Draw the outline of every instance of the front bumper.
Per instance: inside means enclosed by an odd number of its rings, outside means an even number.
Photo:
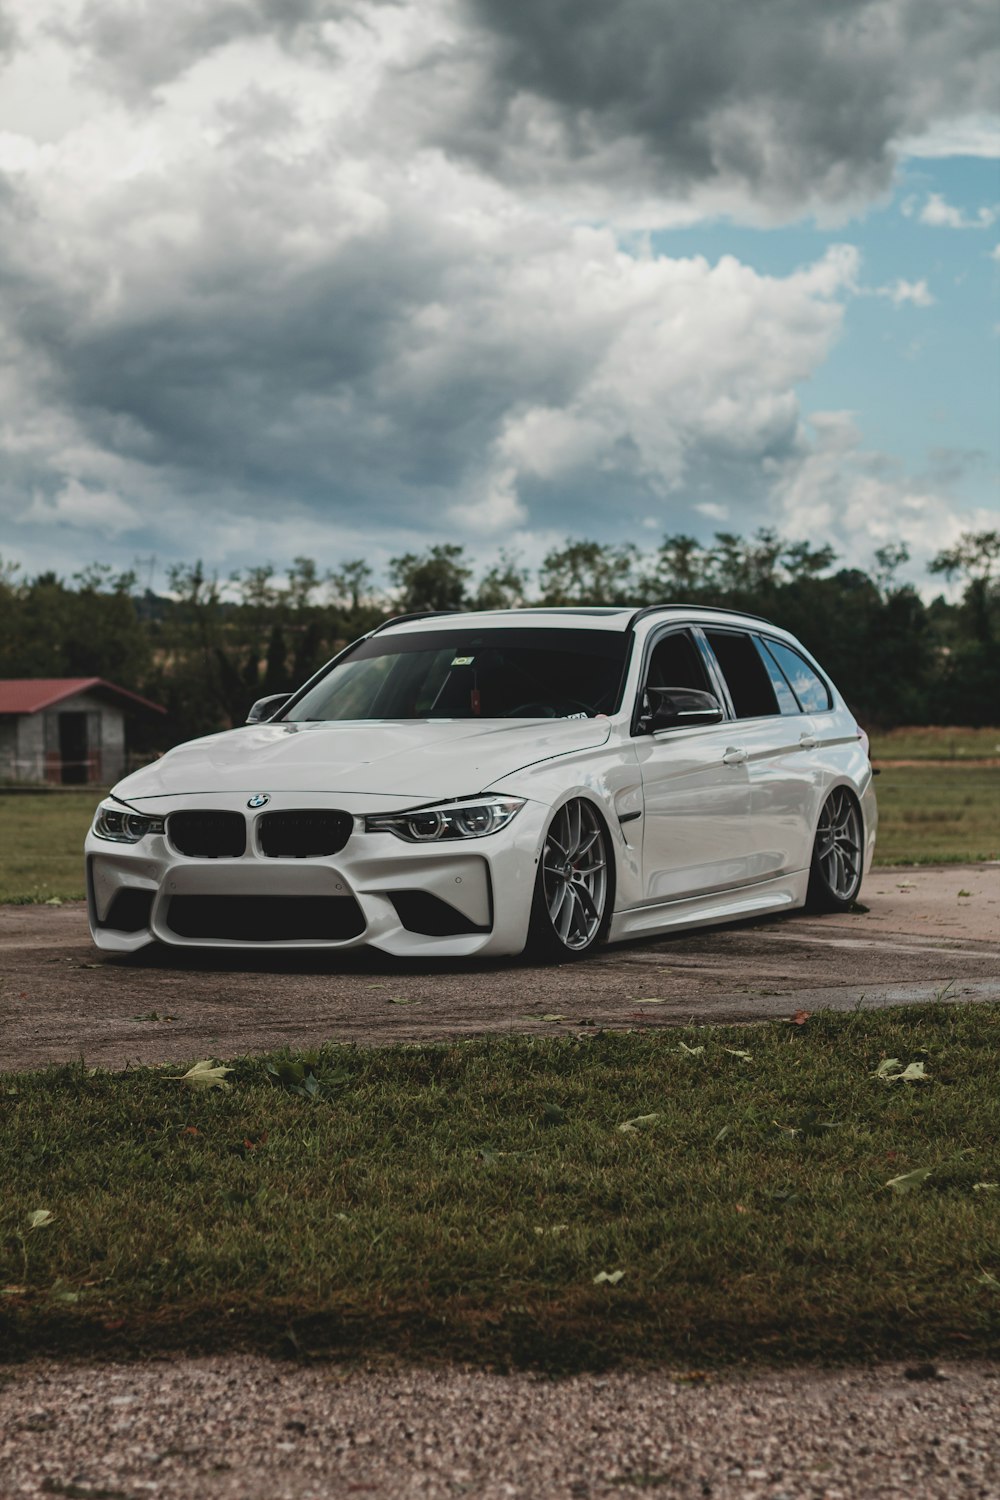
[[[397,799],[301,794],[272,794],[266,812],[327,809],[346,810],[354,819],[354,830],[338,854],[312,858],[264,856],[245,794],[144,799],[129,803],[139,811],[168,819],[168,834],[149,835],[134,845],[112,843],[88,833],[85,848],[89,918],[94,943],[107,952],[133,952],[155,941],[178,947],[238,948],[242,950],[371,947],[399,956],[454,957],[511,955],[522,951],[526,940],[538,860],[548,809],[529,800],[506,829],[483,838],[411,845],[389,833],[365,833],[363,814],[391,810]],[[169,839],[169,814],[182,810],[238,812],[248,820],[246,852],[237,857],[200,858],[183,855]]]

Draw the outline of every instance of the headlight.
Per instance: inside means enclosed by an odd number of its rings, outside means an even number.
[[[143,815],[124,808],[101,804],[97,811],[92,830],[95,836],[110,841],[129,844],[137,843],[149,833],[164,833],[164,820]]]
[[[525,804],[525,798],[490,797],[459,804],[453,804],[401,814],[372,815],[365,818],[365,832],[389,832],[406,841],[420,843],[446,840],[479,838],[496,832],[508,825]]]

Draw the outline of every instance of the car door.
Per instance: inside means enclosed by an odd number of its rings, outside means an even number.
[[[641,721],[651,705],[646,693],[647,686],[694,688],[722,696],[705,653],[692,630],[674,627],[657,634],[649,645],[633,727],[633,741],[642,778],[644,807],[643,850],[643,893],[647,904],[679,900],[747,883],[750,866],[750,790],[747,763],[735,744],[733,722],[648,732]]]
[[[810,725],[782,672],[755,633],[737,628],[711,626],[704,632],[727,690],[737,722],[731,726],[734,744],[745,750],[749,782],[749,850],[748,879],[759,882],[808,867],[810,860],[816,813],[815,772],[807,753],[811,745]]]

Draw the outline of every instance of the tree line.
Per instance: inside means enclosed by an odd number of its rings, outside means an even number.
[[[166,594],[139,589],[136,574],[93,563],[67,581],[48,571],[28,579],[17,566],[0,560],[0,677],[102,676],[166,706],[169,728],[150,726],[164,744],[241,723],[255,697],[293,689],[347,643],[394,614],[430,610],[494,609],[529,605],[637,605],[666,602],[720,605],[764,616],[796,634],[833,675],[863,723],[877,727],[923,724],[1000,724],[1000,531],[969,532],[930,561],[929,573],[962,582],[957,603],[939,595],[929,603],[899,573],[910,557],[903,544],[879,548],[868,571],[840,566],[833,548],[785,539],[763,528],[749,538],[721,531],[707,544],[685,534],[668,536],[653,554],[641,554],[637,547],[571,539],[549,552],[534,575],[506,552],[478,575],[463,546],[446,542],[391,560],[388,588],[379,588],[367,561],[355,558],[323,573],[314,559],[298,556],[283,576],[268,563],[219,578],[198,562],[170,567]]]

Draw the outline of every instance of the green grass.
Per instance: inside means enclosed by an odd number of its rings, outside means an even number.
[[[85,791],[30,794],[19,792],[0,793],[0,903],[25,903],[82,898],[85,894],[83,843],[102,791],[90,788]]]
[[[1000,759],[1000,727],[969,728],[960,727],[917,726],[872,733],[871,752],[874,759],[931,760]]]
[[[875,858],[879,865],[958,863],[1000,859],[1000,767],[954,766],[947,767],[886,765],[875,783],[879,809],[879,825]]]
[[[289,1092],[272,1081],[264,1059],[236,1059],[229,1090],[194,1089],[168,1075],[184,1067],[92,1074],[80,1065],[1,1079],[0,1339],[12,1352],[253,1348],[321,1354],[469,1359],[503,1368],[532,1364],[557,1371],[633,1362],[868,1358],[990,1351],[1000,1332],[1000,1191],[974,1185],[1000,1182],[1000,1007],[935,1006],[813,1017],[803,1024],[523,1038],[373,1050],[327,1047],[314,1064],[319,1098]],[[871,1075],[885,1056],[924,1064],[929,1083],[886,1083]],[[910,1192],[886,1186],[889,1180],[926,1167],[933,1172]],[[30,1229],[28,1216],[41,1208],[52,1221]],[[617,1284],[594,1282],[599,1273],[623,1273]]]

